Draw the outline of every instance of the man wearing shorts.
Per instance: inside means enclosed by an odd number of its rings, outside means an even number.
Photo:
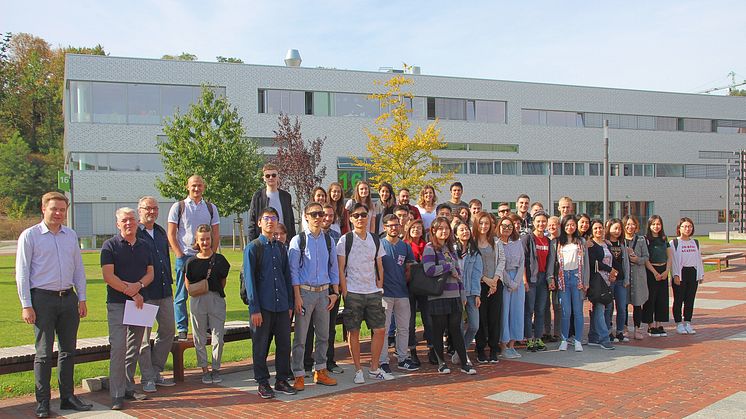
[[[386,253],[380,243],[380,239],[367,231],[368,219],[368,207],[357,202],[352,208],[350,215],[354,230],[341,237],[337,247],[337,253],[339,265],[339,280],[344,301],[344,323],[347,330],[349,347],[356,371],[353,383],[360,384],[365,382],[360,360],[360,348],[359,337],[361,324],[364,319],[368,327],[373,333],[371,345],[371,363],[368,377],[378,380],[390,380],[394,378],[391,374],[384,372],[378,365],[384,342],[385,312],[382,304],[383,288],[383,273],[382,258]]]

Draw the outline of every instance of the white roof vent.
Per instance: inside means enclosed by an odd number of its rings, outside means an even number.
[[[300,67],[302,60],[299,51],[296,49],[289,49],[284,60],[286,67]]]

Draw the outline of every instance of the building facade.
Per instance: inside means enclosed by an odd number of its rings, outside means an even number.
[[[411,107],[413,127],[426,125],[437,118],[448,148],[438,152],[443,170],[457,170],[456,178],[464,184],[464,199],[480,198],[486,209],[495,209],[500,201],[514,202],[517,195],[526,192],[532,200],[555,205],[560,196],[570,195],[577,204],[576,211],[601,216],[603,203],[603,120],[609,120],[610,199],[612,215],[634,214],[646,220],[650,214],[660,214],[670,235],[681,216],[694,218],[698,234],[725,229],[726,159],[729,153],[746,147],[746,98],[419,75],[409,75],[413,78]],[[112,212],[120,205],[133,205],[142,194],[160,196],[154,182],[163,170],[156,145],[165,118],[185,109],[198,98],[201,85],[209,85],[238,108],[248,136],[256,139],[265,154],[273,154],[272,139],[280,112],[300,117],[304,138],[326,137],[322,156],[328,172],[323,186],[337,179],[350,190],[354,182],[367,174],[353,163],[351,157],[365,157],[365,128],[372,129],[380,110],[377,102],[366,98],[383,87],[374,83],[391,77],[387,73],[314,68],[176,61],[82,55],[67,55],[65,75],[65,150],[67,171],[71,174],[72,223],[86,247],[95,247],[115,231]],[[221,233],[230,236],[234,215],[223,214]],[[161,224],[173,200],[161,199]],[[441,202],[448,198],[447,185],[438,195]]]

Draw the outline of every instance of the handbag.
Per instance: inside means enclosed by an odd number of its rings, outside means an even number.
[[[208,278],[210,277],[212,269],[213,269],[215,256],[213,255],[210,259],[208,270],[204,279],[197,282],[191,283],[187,280],[187,290],[190,297],[194,297],[203,295],[208,293],[209,289],[209,285]]]
[[[442,295],[447,278],[450,273],[444,273],[434,277],[426,275],[423,263],[413,263],[410,268],[411,281],[409,283],[410,290],[414,295],[429,296],[438,296]],[[436,256],[436,265],[438,264]]]
[[[610,287],[603,278],[598,270],[598,262],[596,262],[596,270],[591,276],[589,283],[588,298],[593,304],[600,304],[607,305],[613,302],[613,296]]]

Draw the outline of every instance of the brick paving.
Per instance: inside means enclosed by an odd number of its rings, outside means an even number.
[[[530,361],[540,356],[555,361],[567,361],[561,357],[570,357],[581,364],[599,358],[600,349],[586,346],[583,354],[553,351],[527,356],[520,360],[502,360],[496,365],[476,365],[478,375],[467,376],[454,369],[450,375],[439,375],[433,366],[425,365],[421,371],[390,381],[355,387],[300,400],[287,396],[280,400],[262,400],[255,394],[228,387],[201,385],[198,370],[188,371],[185,383],[158,391],[150,400],[129,403],[123,414],[145,418],[157,417],[180,418],[276,417],[297,414],[313,417],[464,417],[685,417],[726,399],[718,405],[735,411],[727,412],[735,417],[746,416],[746,407],[732,401],[744,400],[743,394],[746,390],[746,288],[702,286],[697,299],[744,301],[742,304],[723,309],[695,309],[694,324],[698,333],[692,336],[677,336],[672,322],[668,326],[669,338],[653,338],[617,344],[630,349],[601,353],[617,362],[628,362],[629,353],[666,352],[654,360],[611,373],[542,364]],[[29,417],[34,407],[33,396],[0,401],[0,417]],[[737,263],[721,274],[712,271],[706,274],[706,282],[746,283],[746,265]],[[224,365],[223,375],[234,373],[251,375],[249,361]],[[84,393],[79,389],[78,395],[105,406],[109,405],[108,392]],[[346,347],[337,347],[340,362],[350,362]],[[352,375],[349,370],[335,378],[351,381]],[[739,334],[740,339],[727,339]]]

